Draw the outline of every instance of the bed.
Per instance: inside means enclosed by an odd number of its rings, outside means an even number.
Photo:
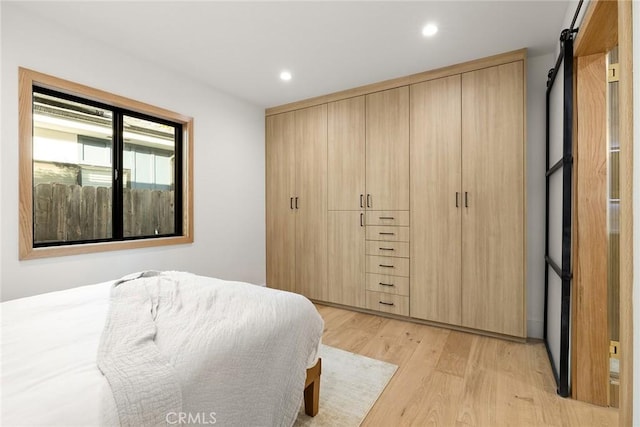
[[[303,296],[240,282],[231,282],[179,272],[142,272],[117,280],[2,303],[2,425],[44,425],[51,426],[216,424],[221,425],[292,426],[304,399],[306,413],[314,416],[318,409],[319,380],[321,367],[317,354],[323,328],[323,321],[312,304]]]

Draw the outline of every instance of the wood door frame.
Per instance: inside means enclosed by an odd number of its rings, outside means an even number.
[[[604,54],[617,45],[619,49],[620,137],[620,317],[620,410],[619,422],[621,426],[631,425],[633,420],[633,315],[632,298],[633,276],[633,221],[632,202],[633,170],[633,129],[632,58],[632,2],[625,0],[592,0],[582,22],[575,46],[574,56],[578,62],[585,57],[596,54]],[[576,117],[587,114],[591,108],[585,101],[576,105]],[[573,332],[580,331],[584,334],[586,327],[579,318],[573,318]],[[589,247],[588,239],[576,243],[575,250],[578,257],[581,252],[581,247]],[[574,297],[574,309],[589,303],[583,299]],[[575,178],[576,184],[585,177],[584,172],[578,171]],[[574,351],[573,357],[579,359],[590,355]],[[595,141],[578,141],[577,149],[582,150],[585,144]],[[580,227],[581,213],[576,210],[577,226]],[[578,72],[577,80],[579,86],[582,77]],[[606,315],[602,327],[607,328]]]

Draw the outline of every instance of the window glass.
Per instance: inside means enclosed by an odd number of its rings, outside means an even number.
[[[124,153],[123,162],[127,179],[123,181],[123,225],[124,237],[134,237],[158,235],[169,235],[175,233],[175,170],[174,161],[176,150],[176,127],[166,124],[125,115],[123,120]]]
[[[47,94],[33,91],[33,163],[34,245],[61,242],[88,241],[112,238],[112,161],[113,113],[109,110]]]

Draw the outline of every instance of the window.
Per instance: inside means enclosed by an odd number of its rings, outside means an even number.
[[[192,242],[192,119],[175,113],[25,69],[20,69],[20,259]]]

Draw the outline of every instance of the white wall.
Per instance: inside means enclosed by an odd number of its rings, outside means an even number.
[[[0,212],[0,271],[1,299],[5,300],[112,279],[133,271],[148,269],[169,269],[186,270],[200,274],[259,283],[265,283],[264,172],[264,110],[215,90],[93,41],[85,36],[77,37],[58,25],[52,26],[40,18],[27,14],[18,4],[1,2],[1,69]],[[195,125],[194,204],[195,243],[189,245],[111,252],[25,261],[18,261],[18,66],[25,67],[165,108],[194,117]]]
[[[546,108],[546,77],[549,69],[553,67],[556,57],[553,53],[527,58],[527,208],[527,310],[528,336],[534,338],[542,338],[544,323],[544,250],[545,228],[545,136],[546,124],[545,114]]]

